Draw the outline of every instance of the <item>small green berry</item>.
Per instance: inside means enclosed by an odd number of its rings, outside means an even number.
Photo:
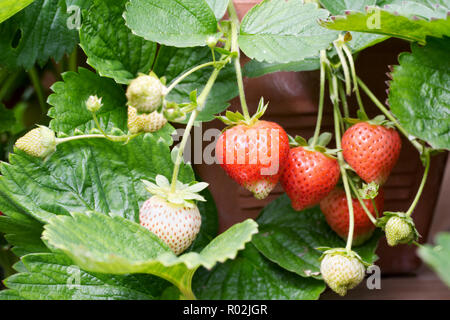
[[[39,126],[38,128],[33,129],[23,136],[16,141],[15,146],[19,149],[25,152],[30,155],[41,158],[44,158],[52,153],[56,150],[56,139],[55,134],[52,130],[48,128],[43,126]]]
[[[164,96],[165,87],[157,77],[150,75],[140,75],[135,79],[131,82],[127,89],[126,94],[128,101],[128,105],[132,107],[136,108],[139,113],[151,113],[159,108],[162,104]]]
[[[324,280],[331,289],[342,296],[346,295],[348,289],[352,289],[358,285],[364,278],[365,274],[365,266],[358,258],[346,255],[342,253],[330,253],[325,255],[321,262],[320,270]]]
[[[387,222],[385,227],[385,231],[387,242],[389,246],[395,246],[399,244],[405,244],[409,243],[415,239],[415,233],[412,226],[406,221],[402,218],[397,216],[392,216]]]

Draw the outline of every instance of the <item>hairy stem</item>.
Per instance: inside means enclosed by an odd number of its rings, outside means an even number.
[[[345,119],[350,117],[348,104],[345,92],[343,88],[341,83],[339,83],[339,92],[342,103],[342,105]],[[348,126],[348,123],[345,123],[345,128],[349,127]]]
[[[316,145],[320,132],[323,114],[324,97],[325,89],[325,74],[326,62],[325,64],[326,55],[325,50],[321,50],[320,55],[320,92],[319,101],[318,112],[315,130],[312,143],[312,148]]]
[[[332,98],[334,109],[334,122],[335,130],[336,148],[339,150],[337,154],[344,188],[346,195],[349,214],[349,228],[346,246],[346,251],[350,254],[353,240],[354,228],[354,216],[353,203],[347,174],[344,165],[345,164],[341,148],[341,138],[340,125],[339,121],[340,117],[339,104],[337,100]],[[336,96],[337,92],[330,92],[331,95],[335,94]],[[334,74],[332,78],[337,78]]]
[[[176,188],[176,184],[178,177],[179,171],[183,156],[184,149],[198,113],[203,107],[210,92],[223,66],[220,66],[215,68],[211,75],[202,92],[197,100],[198,104],[197,108],[191,113],[189,120],[184,133],[178,150],[173,172],[171,184],[171,191],[175,192]]]
[[[345,57],[342,50],[342,45],[339,44],[340,40],[340,39],[333,41],[333,44],[335,48],[339,58],[341,62],[342,69],[343,69],[346,87],[346,94],[349,95],[351,94],[351,81],[349,68]]]
[[[77,57],[78,59],[77,53],[78,47],[76,47],[69,57],[69,70],[75,72],[77,71]]]
[[[57,145],[67,142],[77,140],[86,139],[97,138],[101,138],[109,140],[115,142],[123,142],[128,141],[140,135],[142,133],[138,133],[136,134],[129,135],[115,136],[110,136],[102,134],[89,134],[73,136],[68,137],[64,138],[57,138],[56,141]]]
[[[418,190],[414,200],[407,212],[406,214],[410,217],[420,199],[423,190],[427,179],[430,166],[430,153],[428,149],[426,149],[424,153],[425,153],[425,162],[426,160],[425,170]]]
[[[358,86],[356,71],[352,53],[350,49],[344,44],[343,49],[349,61],[351,74],[354,84],[354,89],[356,97],[360,112],[367,120],[368,117],[363,105]]]
[[[213,61],[211,61],[197,66],[187,71],[183,74],[176,78],[170,85],[167,89],[165,94],[167,95],[170,91],[174,88],[182,81],[190,75],[195,72],[203,68],[210,66],[215,66],[213,65],[217,62]]]
[[[230,0],[228,6],[228,12],[230,16],[231,20],[231,51],[237,53],[237,57],[235,57],[234,62],[236,72],[238,88],[239,90],[239,95],[242,109],[244,117],[246,121],[250,121],[250,117],[246,100],[243,82],[242,72],[240,62],[240,52],[238,42],[238,36],[239,20],[232,0]]]
[[[409,135],[407,132],[400,124],[397,120],[390,112],[376,97],[370,90],[362,81],[358,76],[357,78],[358,84],[372,101],[389,120],[393,122],[396,127],[403,135],[409,139]],[[413,145],[419,152],[420,154],[423,150],[423,146],[418,142],[414,140],[410,140]]]
[[[44,94],[36,68],[33,66],[29,71],[29,76],[35,90],[42,113],[45,114],[47,113],[47,107],[44,98]]]

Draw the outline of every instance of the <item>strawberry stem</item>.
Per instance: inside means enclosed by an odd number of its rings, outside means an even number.
[[[180,144],[180,146],[178,150],[173,172],[171,184],[171,192],[176,192],[176,184],[178,177],[180,167],[182,160],[184,149],[191,130],[199,111],[203,108],[207,98],[220,72],[224,65],[220,64],[215,66],[215,68],[202,91],[197,100],[197,107],[191,114]]]
[[[425,170],[417,193],[410,207],[406,213],[407,216],[411,216],[411,215],[420,199],[423,190],[427,179],[430,166],[430,150],[426,148],[424,152],[425,156],[425,162],[426,160]]]
[[[376,218],[379,218],[379,212],[374,199],[372,197],[371,200],[376,216]]]
[[[348,104],[347,101],[345,93],[341,83],[339,83],[339,92],[342,103],[344,113],[344,117],[347,118],[349,118],[350,117]],[[348,128],[348,123],[346,123],[344,124],[345,128]]]
[[[44,115],[47,113],[47,106],[44,99],[44,95],[41,83],[37,72],[36,67],[33,66],[29,71],[29,76],[36,93],[41,110]]]
[[[364,201],[362,200],[356,187],[351,179],[349,179],[349,183],[351,188],[353,192],[357,198],[364,211],[370,220],[375,226],[376,224],[376,220],[368,209]],[[375,203],[373,202],[374,208],[375,207]],[[373,200],[372,198],[372,202]]]
[[[341,34],[338,39],[332,42],[335,48],[339,58],[341,62],[342,70],[343,68],[345,82],[346,86],[346,94],[349,95],[351,94],[351,81],[349,68],[345,57],[343,53],[342,46],[343,48],[343,38]]]
[[[105,137],[106,138],[108,139],[108,136],[105,131],[104,131],[100,125],[99,121],[98,120],[98,116],[97,118],[96,112],[91,112],[92,114],[93,119],[96,126]]]
[[[364,120],[368,119],[368,117],[363,105],[358,86],[358,84],[355,66],[353,56],[351,51],[344,43],[343,45],[343,49],[349,61],[351,73],[353,79],[354,85],[354,89],[358,105],[361,113],[365,119]]]
[[[320,92],[319,101],[318,112],[315,130],[312,143],[312,147],[315,147],[320,133],[321,126],[323,114],[324,97],[325,89],[325,82],[326,60],[326,54],[325,50],[321,50],[320,55]]]
[[[57,145],[67,142],[76,140],[87,139],[98,138],[102,138],[115,142],[121,142],[128,141],[140,135],[142,133],[138,133],[136,134],[130,135],[114,136],[110,136],[103,134],[91,134],[72,136],[64,138],[57,138],[56,141]]]
[[[236,53],[237,55],[234,60],[235,67],[240,100],[243,113],[246,122],[250,122],[250,117],[246,100],[243,82],[242,72],[240,62],[240,51],[238,41],[238,30],[240,23],[232,0],[230,0],[228,6],[228,11],[231,21],[231,51]]]
[[[183,74],[178,77],[170,84],[165,93],[166,97],[168,95],[171,90],[175,88],[178,84],[190,75],[195,72],[203,68],[210,66],[213,66],[218,62],[212,61],[205,63],[197,66],[187,71]]]
[[[406,137],[410,140],[413,145],[419,152],[420,153],[422,153],[423,149],[423,147],[418,141],[410,139],[410,136],[407,132],[400,124],[397,120],[391,113],[376,97],[370,90],[362,81],[358,76],[357,78],[358,84],[372,101],[389,120],[393,122],[397,129]]]
[[[336,147],[339,151],[337,153],[338,157],[338,161],[340,168],[342,179],[347,200],[347,204],[349,212],[349,228],[346,246],[346,250],[350,255],[353,240],[354,228],[354,215],[352,198],[347,175],[344,165],[345,164],[342,152],[341,141],[340,122],[339,124],[340,115],[339,104],[338,100],[332,97],[336,97],[337,93],[336,91],[330,93],[332,102],[333,102],[335,134],[336,143]],[[336,76],[332,74],[333,82],[337,81],[336,80]],[[336,87],[330,86],[331,90],[337,90]]]
[[[198,111],[196,108],[191,114],[187,125],[183,135],[182,140],[178,149],[176,161],[174,167],[171,184],[171,192],[175,192],[176,190],[176,185],[180,167],[182,161],[183,153],[188,138],[196,117],[198,115]]]

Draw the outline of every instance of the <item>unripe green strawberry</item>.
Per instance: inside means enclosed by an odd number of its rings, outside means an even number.
[[[130,133],[134,134],[142,131],[147,132],[153,132],[157,131],[163,127],[167,123],[167,119],[159,112],[155,111],[149,114],[138,114],[136,109],[130,106],[128,108],[128,128]]]
[[[26,134],[22,137],[17,140],[15,146],[19,149],[35,157],[44,158],[52,153],[56,150],[56,138],[54,132],[48,128],[43,126],[39,126],[38,128],[33,129]]]
[[[392,216],[387,222],[385,227],[385,231],[387,242],[390,246],[395,246],[399,244],[405,244],[409,243],[415,239],[415,233],[412,226],[406,221],[400,217],[396,216]]]
[[[321,262],[321,266],[320,268],[321,274],[324,280],[331,289],[343,297],[347,292],[347,290],[354,288],[364,279],[365,271],[365,265],[356,257],[350,256],[343,253],[339,252],[337,253],[326,253]]]
[[[155,195],[146,201],[142,206],[140,210],[140,224],[155,234],[171,248],[174,253],[178,255],[187,249],[192,243],[196,237],[200,229],[201,223],[201,216],[198,207],[195,205],[189,207],[182,205],[176,205],[159,196]]]
[[[127,89],[126,94],[128,101],[128,105],[134,107],[140,112],[150,113],[158,109],[162,104],[164,95],[165,87],[157,77],[150,75],[140,75],[135,79],[131,82]]]

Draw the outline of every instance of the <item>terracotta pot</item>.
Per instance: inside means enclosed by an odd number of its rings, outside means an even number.
[[[319,72],[281,72],[254,79],[244,79],[247,99],[251,112],[254,112],[261,96],[271,103],[264,119],[280,123],[290,135],[312,136],[316,120],[319,91]],[[247,218],[256,218],[263,207],[283,193],[279,185],[266,200],[260,201],[253,198],[251,194],[231,180],[218,165],[195,165],[198,173],[204,181],[209,182],[219,213],[220,231],[224,231],[230,226]],[[386,200],[385,210],[400,211],[407,209],[415,196],[423,171],[417,152],[406,139],[403,139],[403,147],[399,161],[385,187]],[[389,70],[388,66],[397,64],[397,57],[400,52],[409,51],[409,44],[403,41],[392,39],[362,52],[357,59],[357,73],[382,102],[387,98],[385,81],[389,80],[386,74]],[[433,158],[428,181],[422,198],[414,214],[415,221],[423,240],[427,238],[440,187],[446,160],[446,153]],[[416,247],[401,246],[389,249],[383,239],[376,253],[381,257],[377,263],[384,274],[407,273],[413,272],[421,265],[415,253]],[[257,1],[234,1],[241,18]],[[331,104],[325,104],[324,130],[332,132]],[[364,103],[371,117],[379,113],[370,101],[364,97]],[[212,128],[223,129],[224,125],[217,120],[203,125],[203,129]],[[231,110],[240,110],[239,102],[236,98],[232,103]],[[350,101],[349,106],[356,106],[355,101]]]

